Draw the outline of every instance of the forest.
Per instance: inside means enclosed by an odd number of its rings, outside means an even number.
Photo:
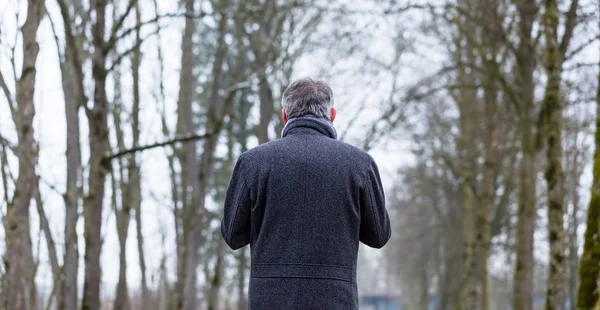
[[[229,250],[219,231],[226,189],[237,157],[248,149],[282,137],[281,96],[288,84],[304,75],[327,82],[333,90],[338,115],[334,123],[340,140],[370,152],[380,167],[392,224],[392,240],[380,251],[360,245],[358,287],[360,296],[389,296],[401,301],[404,309],[426,310],[467,309],[559,309],[600,310],[600,2],[583,0],[0,0],[0,255],[0,309],[25,310],[246,309],[251,262],[249,249]]]

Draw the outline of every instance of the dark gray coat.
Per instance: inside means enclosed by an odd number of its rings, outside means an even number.
[[[288,122],[284,130],[282,139],[261,145],[242,154],[236,163],[226,195],[221,231],[224,239],[233,250],[251,244],[251,272],[249,292],[249,309],[317,309],[338,310],[358,309],[356,274],[359,240],[370,247],[381,248],[389,240],[391,233],[389,217],[385,207],[385,200],[377,165],[368,153],[336,140],[335,130],[322,119],[317,120],[313,117],[301,117]]]

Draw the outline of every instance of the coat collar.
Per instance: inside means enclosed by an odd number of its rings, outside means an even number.
[[[284,137],[298,133],[307,133],[320,134],[328,137],[333,139],[337,139],[337,132],[334,127],[332,122],[326,118],[319,118],[311,114],[289,119],[283,129],[281,137]]]

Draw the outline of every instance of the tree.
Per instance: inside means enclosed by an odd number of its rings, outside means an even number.
[[[90,108],[85,106],[89,129],[89,147],[90,151],[88,185],[88,191],[84,198],[84,216],[85,230],[84,234],[85,244],[85,273],[82,306],[82,310],[99,310],[101,306],[100,301],[100,290],[101,272],[100,257],[102,245],[102,213],[105,189],[105,178],[108,170],[103,163],[104,154],[108,153],[109,142],[108,137],[108,125],[107,121],[109,109],[106,91],[106,82],[107,72],[106,68],[105,25],[107,0],[99,0],[94,2],[91,8],[96,17],[92,27],[92,32],[94,51],[92,57],[92,73],[94,84],[93,106]]]
[[[598,289],[598,282],[600,278],[600,247],[600,72],[598,75],[598,84],[596,100],[596,120],[595,147],[593,165],[593,178],[590,201],[588,207],[583,252],[580,262],[579,277],[580,282],[577,295],[577,305],[578,309],[596,309],[600,308],[600,293]]]
[[[30,202],[33,196],[37,181],[36,176],[36,166],[38,154],[38,147],[34,139],[33,119],[35,114],[34,100],[36,71],[36,62],[39,51],[39,46],[37,40],[37,33],[44,10],[44,0],[28,0],[27,17],[21,29],[23,61],[21,72],[16,88],[16,106],[1,74],[0,78],[14,121],[18,136],[18,144],[16,151],[19,162],[18,175],[13,196],[7,207],[7,212],[4,224],[6,242],[5,273],[3,277],[2,308],[18,310],[35,308],[37,299],[34,280],[34,271],[29,222],[30,218],[29,213]]]
[[[578,0],[573,0],[567,16],[564,35],[560,43],[558,36],[559,14],[557,1],[553,0],[546,0],[543,19],[546,43],[546,51],[544,65],[548,75],[545,95],[540,116],[540,121],[542,128],[538,128],[538,134],[545,136],[547,146],[547,164],[545,174],[547,185],[550,256],[549,271],[546,298],[546,309],[563,309],[565,302],[566,270],[566,238],[563,220],[564,212],[564,174],[562,166],[563,147],[562,142],[563,127],[562,122],[563,116],[560,96],[562,67],[567,49],[576,23]]]
[[[81,36],[80,30],[73,29],[72,17],[67,4],[63,0],[58,1],[63,23],[63,30],[65,38],[65,45],[62,50],[57,39],[57,49],[59,56],[67,129],[66,138],[67,142],[66,161],[67,165],[66,178],[66,191],[63,196],[65,205],[64,252],[64,258],[62,267],[54,277],[57,281],[57,305],[59,309],[74,310],[78,307],[78,289],[77,280],[79,261],[78,237],[76,229],[79,216],[78,211],[81,199],[81,191],[80,184],[82,178],[79,110],[87,104],[87,99],[83,82],[83,72],[81,47],[78,43]],[[74,14],[77,18],[82,16],[81,2],[77,1],[74,5]],[[57,38],[57,31],[52,23],[55,38]],[[51,236],[46,236],[48,242]]]

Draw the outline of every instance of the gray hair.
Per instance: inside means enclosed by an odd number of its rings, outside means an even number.
[[[290,118],[299,117],[307,114],[311,114],[315,116],[329,119],[331,109],[334,105],[333,92],[331,88],[324,82],[319,80],[315,81],[310,78],[306,77],[297,80],[290,84],[284,92],[282,98],[282,105],[289,119]]]

